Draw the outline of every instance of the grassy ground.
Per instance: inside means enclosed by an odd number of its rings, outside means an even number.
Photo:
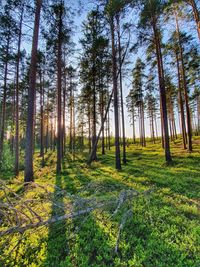
[[[22,241],[17,251],[10,249],[1,249],[0,266],[75,266],[80,267],[99,266],[170,267],[200,267],[200,153],[200,140],[196,138],[193,153],[189,154],[181,148],[181,144],[179,140],[172,146],[173,164],[168,167],[164,162],[163,150],[160,148],[160,144],[153,145],[148,143],[146,148],[131,145],[127,150],[128,164],[119,172],[114,169],[114,154],[113,150],[103,156],[99,155],[99,161],[95,163],[89,169],[84,162],[85,155],[77,155],[74,162],[69,155],[65,160],[62,176],[55,176],[55,155],[48,153],[46,157],[46,167],[41,170],[38,156],[35,161],[35,171],[36,182],[40,184],[55,184],[69,193],[89,198],[95,196],[96,199],[106,199],[110,196],[117,196],[124,189],[135,189],[140,192],[153,188],[156,190],[147,197],[141,196],[125,204],[115,216],[110,216],[114,213],[112,209],[94,211],[90,215],[55,224],[48,227],[44,227],[33,232]],[[16,180],[12,178],[9,172],[4,172],[0,178],[6,180],[14,190],[21,194],[21,186],[15,185]],[[124,222],[123,228],[120,235],[118,252],[115,253],[116,242],[120,225],[128,209],[129,215]],[[49,210],[50,216],[55,214],[56,208],[50,205]],[[18,180],[23,180],[23,173],[21,173]],[[53,196],[57,198],[56,189]],[[61,203],[65,200],[59,197]]]

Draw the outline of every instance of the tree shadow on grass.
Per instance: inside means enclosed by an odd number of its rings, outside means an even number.
[[[90,180],[88,177],[83,179],[81,175],[81,169],[79,172],[73,162],[68,159],[68,162],[64,161],[63,164],[63,171],[60,175],[56,175],[55,182],[55,189],[53,195],[51,211],[51,217],[62,216],[63,214],[72,212],[72,209],[66,210],[61,210],[55,205],[52,204],[56,202],[59,206],[63,206],[66,201],[66,195],[69,194],[69,203],[70,201],[70,194],[75,195],[77,192],[79,187],[83,186],[84,183],[88,183]],[[73,228],[73,220],[69,220],[67,221],[63,220],[63,221],[50,225],[49,228],[47,244],[47,256],[43,266],[51,266],[53,267],[62,265],[69,253],[69,246],[68,248],[69,237]],[[68,266],[67,264],[63,266]],[[80,175],[77,175],[78,172]],[[63,190],[63,193],[60,192]]]
[[[91,214],[86,217],[79,218],[74,220],[73,222],[79,230],[70,244],[71,252],[67,260],[72,264],[67,266],[77,266],[81,267],[98,266],[107,266],[112,267],[116,266],[114,262],[117,256],[114,252],[114,247],[111,241],[110,235],[104,231],[98,224],[97,219]]]
[[[103,266],[101,265],[94,265],[101,262],[100,247],[104,245],[104,253],[108,253],[112,250],[106,242],[107,238],[101,233],[101,230],[95,222],[91,215],[87,216],[60,222],[49,226],[49,231],[47,243],[47,256],[43,266],[91,266]],[[56,177],[55,185],[63,190],[67,193],[76,194],[77,192],[77,185],[83,185],[91,180],[88,176],[85,181],[85,179],[80,178],[83,174],[81,170],[77,171],[72,163],[67,163],[64,167],[62,175]],[[55,189],[53,199],[53,201],[59,201],[59,205],[63,205],[63,200],[62,195],[58,197],[59,191],[56,187]],[[53,205],[51,213],[52,217],[63,215],[62,213],[58,214],[57,207]],[[105,266],[113,266],[110,257],[106,256],[103,260],[106,264]],[[71,211],[64,211],[67,212],[72,212],[74,208],[73,206]],[[73,234],[75,230],[76,234]]]
[[[171,267],[177,266],[184,267],[197,267],[200,262],[200,257],[197,252],[199,245],[197,232],[195,237],[193,230],[196,225],[196,231],[198,228],[198,223],[188,221],[182,214],[177,213],[177,209],[163,202],[160,196],[149,198],[150,201],[145,200],[143,197],[134,202],[133,207],[133,214],[128,219],[121,232],[119,246],[120,266],[126,266]]]
[[[67,232],[69,231],[69,227],[67,222],[63,220],[63,221],[50,225],[49,228],[47,244],[47,256],[46,258],[43,266],[50,266],[54,267],[55,266],[59,266],[60,262],[64,261],[66,257],[68,254],[68,247]],[[55,202],[61,206],[64,204],[63,197],[61,193],[60,195],[60,189],[63,190],[63,176],[61,175],[56,175],[56,179],[55,184],[56,185],[52,201],[52,206],[51,217],[61,216],[65,213],[58,209],[58,207],[53,204]]]
[[[200,159],[199,155],[194,157],[189,155],[187,157],[175,156],[173,157],[174,163],[171,165],[167,166],[162,158],[157,155],[152,155],[145,151],[137,152],[128,151],[127,154],[128,162],[126,166],[122,166],[122,170],[119,174],[127,177],[127,180],[132,181],[136,183],[150,185],[155,185],[161,188],[170,188],[173,192],[184,195],[188,197],[197,197],[200,191],[199,173],[200,171],[199,165]],[[109,167],[111,175],[114,170],[113,161],[114,163],[114,155],[106,155],[106,158],[101,157],[102,166],[106,166]],[[140,178],[145,178],[147,181],[140,181]],[[192,183],[195,186],[191,186]]]
[[[186,222],[183,224],[176,212],[176,210],[165,205],[161,211],[159,208],[160,202],[157,200],[150,205],[140,201],[135,203],[133,213],[125,223],[120,236],[118,253],[114,253],[117,238],[116,223],[118,220],[118,228],[123,215],[123,211],[118,214],[118,218],[99,216],[104,220],[99,222],[95,214],[90,214],[83,224],[80,227],[81,218],[74,220],[74,224],[80,226],[79,231],[70,246],[71,247],[68,259],[71,264],[65,266],[78,266],[82,267],[95,266],[125,266],[172,267],[176,266],[187,267],[193,267],[198,265],[200,259],[196,253],[197,240],[192,240],[191,244],[192,233],[186,233],[191,229],[192,223],[189,228]],[[115,227],[115,232],[113,235],[113,229],[111,225],[114,223]],[[184,230],[185,227],[189,229]]]

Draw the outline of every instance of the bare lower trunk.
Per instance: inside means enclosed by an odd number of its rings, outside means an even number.
[[[56,171],[58,175],[59,174],[61,173],[61,169],[62,151],[62,143],[61,145],[62,139],[62,124],[61,126],[62,114],[61,109],[62,101],[61,96],[62,98],[62,63],[61,65],[62,61],[62,7],[61,5],[59,12],[59,23],[58,27],[59,29],[58,36],[58,40],[57,59],[57,167]]]
[[[16,76],[16,104],[15,117],[16,115],[15,122],[15,175],[18,176],[19,172],[19,74],[20,56],[21,44],[22,30],[22,26],[23,16],[24,6],[22,6],[22,9],[20,19],[19,28],[18,47],[17,57]]]
[[[119,75],[120,89],[120,93],[121,99],[120,97],[121,102],[121,106],[122,124],[122,138],[123,150],[123,154],[122,159],[124,164],[126,164],[126,147],[125,130],[125,126],[124,111],[123,96],[123,92],[122,75],[122,62],[121,49],[121,45],[120,28],[119,15],[116,16],[117,20],[117,26],[118,44],[119,62]]]
[[[96,139],[96,91],[95,74],[95,70],[93,70],[93,103],[92,120],[92,148],[95,148],[92,160],[96,160],[97,159],[97,155],[96,153],[97,147],[95,147]],[[95,66],[92,67],[95,69]]]
[[[6,51],[6,58],[4,74],[3,88],[3,92],[2,109],[1,127],[0,132],[0,167],[2,163],[3,150],[4,144],[5,124],[6,110],[7,90],[7,85],[8,67],[8,55],[10,43],[10,38],[9,36],[7,40]]]
[[[44,167],[44,91],[42,81],[42,74],[40,69],[40,157],[42,158],[42,162],[41,163],[42,167]]]
[[[117,75],[117,73],[116,56],[115,39],[115,31],[114,20],[112,17],[110,23],[111,27],[112,51],[112,70],[113,86],[114,100],[114,104],[115,130],[115,149],[116,165],[116,169],[119,170],[121,169],[120,149],[119,134],[119,118],[118,97]]]
[[[187,127],[188,139],[188,151],[191,152],[192,150],[192,136],[191,121],[191,117],[189,103],[188,95],[187,82],[186,78],[184,62],[183,57],[183,51],[181,42],[180,35],[179,27],[177,14],[175,14],[176,20],[176,27],[178,39],[179,46],[180,58],[182,74],[183,83],[184,93],[185,102],[186,110]]]
[[[165,151],[165,157],[167,162],[171,162],[172,158],[171,157],[169,139],[168,120],[167,110],[166,99],[165,82],[163,65],[162,56],[161,50],[160,39],[158,31],[156,27],[155,20],[153,20],[153,28],[155,41],[156,49],[157,63],[158,69],[159,83],[160,91],[161,103],[162,113],[163,131],[164,135]]]
[[[34,25],[34,29],[32,47],[31,61],[30,70],[29,86],[28,95],[28,112],[27,121],[26,138],[25,159],[25,168],[24,181],[26,182],[30,182],[34,180],[33,173],[33,158],[34,136],[34,117],[35,95],[36,78],[37,62],[37,57],[38,37],[39,33],[40,15],[42,0],[37,0],[36,3],[35,21]]]

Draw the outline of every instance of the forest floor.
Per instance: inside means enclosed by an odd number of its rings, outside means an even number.
[[[195,137],[194,146],[194,152],[190,154],[182,149],[180,140],[172,145],[173,164],[167,166],[164,162],[164,154],[160,144],[147,143],[147,148],[142,148],[138,145],[130,145],[127,149],[127,165],[122,166],[122,171],[116,171],[114,164],[114,147],[104,156],[98,155],[99,161],[93,163],[91,167],[87,167],[85,160],[86,155],[77,154],[73,161],[69,153],[64,162],[64,170],[60,176],[55,175],[55,153],[48,152],[45,156],[46,164],[45,168],[40,167],[40,158],[36,154],[35,163],[35,182],[42,185],[55,185],[71,195],[97,200],[106,201],[112,196],[119,196],[121,192],[134,189],[141,193],[149,189],[154,189],[147,195],[140,195],[124,203],[116,213],[113,208],[97,209],[89,214],[74,218],[30,231],[16,249],[10,244],[10,248],[2,249],[0,253],[0,266],[49,266],[56,267],[63,266],[84,267],[97,266],[102,267],[106,266],[163,267],[200,267],[200,139]],[[27,198],[20,184],[16,183],[16,178],[12,178],[11,172],[5,172],[0,175],[19,195]],[[48,206],[50,216],[56,213],[56,206]],[[54,198],[58,198],[61,204],[63,195],[56,195],[56,188],[52,193]],[[29,191],[29,197],[33,198],[36,191],[32,191],[32,195]],[[20,173],[19,181],[23,179],[23,173]]]

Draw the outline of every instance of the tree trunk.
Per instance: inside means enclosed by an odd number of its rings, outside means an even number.
[[[40,157],[42,158],[42,162],[41,163],[42,167],[44,167],[44,90],[42,82],[42,76],[41,69],[39,74],[40,78]]]
[[[161,100],[162,116],[163,123],[165,150],[165,157],[167,162],[171,162],[172,160],[170,150],[169,138],[168,121],[167,110],[166,99],[165,82],[163,65],[161,49],[160,40],[159,34],[157,29],[156,26],[155,20],[153,20],[153,28],[155,41],[156,49],[157,62],[158,70],[159,83]]]
[[[180,115],[181,124],[180,122],[181,126],[183,142],[183,147],[184,149],[188,148],[186,146],[186,136],[185,119],[184,108],[183,103],[181,87],[181,83],[180,70],[179,62],[178,53],[176,53],[177,73],[178,71],[178,89],[179,103],[180,113],[181,117]]]
[[[90,113],[91,115],[89,103],[88,104],[88,110],[89,108],[88,115],[88,128],[89,126],[88,132],[89,130],[88,137],[89,151],[90,154],[92,148],[91,147],[91,117]]]
[[[97,153],[96,155],[97,146],[95,149],[96,137],[96,88],[95,75],[96,77],[95,73],[96,73],[94,62],[93,63],[93,102],[92,119],[92,149],[95,148],[93,155],[92,161],[93,159],[93,161],[97,159]]]
[[[114,102],[114,107],[115,125],[115,149],[116,165],[116,169],[119,170],[121,169],[120,149],[119,134],[119,120],[118,99],[118,95],[117,76],[117,70],[116,57],[115,38],[115,33],[114,18],[112,17],[110,22],[111,30],[112,49],[112,72],[113,84]]]
[[[145,129],[144,114],[144,105],[143,100],[141,104],[142,112],[142,132],[143,146],[146,147],[146,142],[145,133]]]
[[[111,150],[111,137],[110,134],[111,136],[110,131],[110,118],[109,109],[108,112],[108,149]]]
[[[65,68],[66,66],[65,53],[64,56],[64,81],[63,96],[63,157],[65,156],[66,150],[66,97],[67,87],[66,76],[66,72]]]
[[[137,143],[136,142],[135,126],[135,114],[134,110],[135,112],[133,105],[132,108],[132,120],[133,134],[133,144]]]
[[[29,86],[28,95],[28,112],[27,121],[26,138],[25,159],[25,170],[24,181],[26,182],[30,182],[34,180],[33,173],[33,157],[34,135],[34,117],[35,95],[36,78],[37,64],[37,57],[38,37],[39,33],[40,15],[42,0],[37,0],[36,3],[35,20],[34,25],[34,29],[32,45],[31,61],[30,70]]]
[[[200,132],[200,99],[198,98],[200,98],[198,95],[197,97],[197,101],[196,99],[197,103],[197,133],[199,136]]]
[[[188,95],[187,84],[185,70],[183,55],[183,51],[182,46],[180,35],[179,27],[177,14],[175,12],[176,23],[176,27],[178,40],[179,46],[180,57],[181,65],[182,75],[183,83],[184,93],[186,109],[187,128],[188,138],[188,151],[191,152],[192,152],[192,134],[191,123],[191,119],[189,103]]]
[[[0,134],[0,167],[2,163],[3,151],[4,144],[5,126],[6,108],[7,92],[7,85],[8,67],[8,57],[10,42],[10,36],[8,36],[6,47],[5,65],[4,75],[3,88],[3,92],[2,109],[1,127]]]
[[[126,146],[125,131],[125,127],[124,112],[123,95],[123,91],[122,74],[122,64],[121,47],[121,43],[120,30],[119,13],[116,17],[117,25],[117,30],[118,42],[119,64],[119,82],[120,86],[121,106],[122,124],[122,137],[123,151],[123,155],[122,159],[124,164],[126,164]]]
[[[76,136],[75,121],[75,108],[74,110],[75,102],[74,104],[75,99],[74,95],[74,91],[73,89],[72,96],[72,100],[73,114],[73,136],[72,141],[73,139],[73,160],[75,160],[76,145]]]
[[[109,117],[109,112],[110,106],[113,96],[114,89],[113,91],[112,89],[112,92],[109,98],[109,99],[106,110],[104,118],[103,123],[101,126],[97,137],[96,140],[94,147],[93,147],[88,159],[88,164],[90,165],[92,161],[93,157],[94,154],[97,148],[97,145],[101,134],[103,127],[103,125],[105,122],[108,114]],[[110,145],[110,139],[109,141],[109,147]]]
[[[151,118],[152,132],[152,139],[154,145],[155,143],[155,136],[154,123],[154,113],[152,107],[151,109]]]
[[[47,96],[47,107],[46,122],[46,126],[45,141],[45,153],[47,153],[49,146],[49,89],[48,87]],[[44,80],[43,83],[44,85]]]
[[[199,39],[200,41],[200,17],[199,12],[197,8],[197,6],[195,0],[189,0],[189,4],[191,5],[193,10],[193,14],[197,27],[197,31]]]
[[[61,96],[62,98],[62,6],[60,6],[59,14],[58,31],[58,39],[57,58],[57,167],[56,171],[58,175],[59,174],[61,173],[61,169],[62,151],[62,143],[61,145],[62,139],[62,124],[61,126],[62,114],[61,109],[62,101]]]
[[[102,155],[105,155],[105,134],[104,119],[103,121],[104,117],[104,95],[103,88],[102,88],[100,96],[100,100],[101,102],[100,106],[101,120],[101,125],[103,125],[102,134]]]
[[[69,91],[70,103],[70,127],[69,132],[70,130],[69,141],[69,149],[72,154],[73,148],[73,113],[72,100],[73,102],[72,97],[72,83],[71,78],[72,80],[71,73],[69,79],[70,79],[69,83],[70,82],[69,88],[70,92]]]
[[[18,176],[19,172],[19,74],[20,56],[21,45],[22,29],[23,16],[24,10],[24,6],[22,6],[21,14],[20,18],[19,27],[18,46],[17,58],[16,75],[16,104],[15,117],[16,115],[15,122],[15,175]]]

